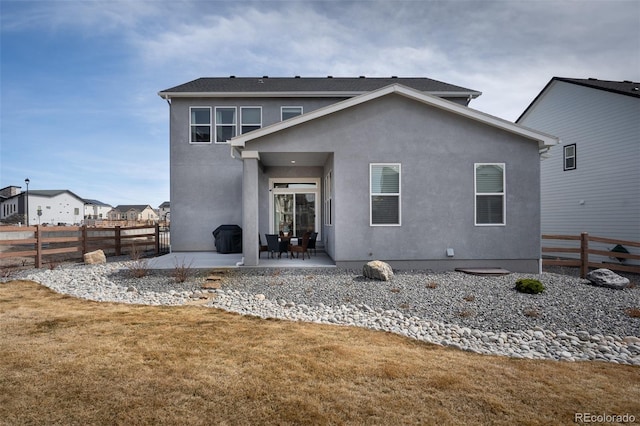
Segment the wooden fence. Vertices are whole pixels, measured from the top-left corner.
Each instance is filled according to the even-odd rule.
[[[126,253],[141,252],[152,250],[156,255],[169,250],[168,232],[158,225],[146,226],[103,228],[95,228],[84,226],[4,226],[0,227],[0,259],[11,258],[33,258],[36,269],[42,267],[43,261],[43,256],[61,255],[65,254],[72,258],[81,258],[83,254],[100,249],[107,253],[119,256]]]
[[[591,236],[587,232],[577,236],[567,235],[542,235],[543,243],[542,251],[543,257],[543,265],[554,265],[574,267],[580,267],[580,277],[585,278],[590,268],[604,268],[617,271],[640,273],[640,265],[624,264],[631,260],[640,261],[640,255],[607,249],[606,244],[617,246],[640,248],[640,242],[621,240]],[[553,240],[560,241],[562,246],[545,246],[545,240]],[[589,242],[596,243],[591,248]]]

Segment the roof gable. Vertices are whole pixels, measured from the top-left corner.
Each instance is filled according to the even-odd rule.
[[[554,83],[558,81],[590,88],[596,90],[600,90],[618,94],[620,95],[629,96],[640,98],[640,83],[626,80],[624,81],[616,81],[600,80],[593,78],[581,79],[557,77],[553,77],[540,92],[517,119],[516,123],[520,122],[532,108],[554,84]]]
[[[313,111],[236,137],[230,140],[231,147],[244,148],[247,142],[333,113],[392,94],[396,94],[461,116],[494,127],[501,129],[538,142],[540,149],[558,144],[558,138],[525,127],[444,99],[431,95],[397,84],[393,84],[374,91],[327,106]]]
[[[78,196],[74,193],[68,190],[29,190],[28,193],[33,196],[49,197],[49,198],[64,194],[65,193],[69,194],[80,201],[84,204],[84,199]],[[26,191],[21,193],[22,194],[26,194]]]
[[[113,209],[121,212],[125,212],[133,210],[139,212],[143,211],[147,208],[148,208],[152,209],[150,205],[118,205]]]

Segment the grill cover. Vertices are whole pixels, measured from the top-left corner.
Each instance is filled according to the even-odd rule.
[[[242,253],[242,229],[237,225],[221,225],[212,232],[215,239],[215,244],[217,252],[222,253]]]

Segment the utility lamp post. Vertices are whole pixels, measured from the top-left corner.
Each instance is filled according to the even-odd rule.
[[[26,189],[26,226],[29,226],[29,184],[30,182],[29,178],[27,178],[25,179]]]

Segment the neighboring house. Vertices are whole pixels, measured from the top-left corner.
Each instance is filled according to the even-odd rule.
[[[24,207],[19,203],[20,197],[14,197],[21,192],[21,187],[17,186],[10,186],[0,189],[0,221],[10,221],[14,223],[20,222],[24,224],[25,218],[25,212]]]
[[[113,208],[111,205],[102,202],[98,200],[85,199],[84,212],[84,218],[88,220],[94,220],[107,219],[109,211]]]
[[[158,214],[152,209],[150,205],[119,205],[109,211],[108,216],[109,220],[115,221],[120,220],[137,221],[154,222],[158,222]]]
[[[539,153],[558,143],[556,138],[477,111],[465,106],[480,92],[424,78],[202,78],[158,93],[170,103],[170,195],[174,208],[172,214],[172,247],[174,251],[215,250],[212,231],[222,224],[239,224],[243,230],[243,251],[245,266],[258,265],[258,235],[288,230],[299,236],[306,231],[317,231],[320,244],[339,267],[360,268],[365,261],[376,259],[387,261],[395,268],[426,268],[446,271],[458,267],[504,267],[515,271],[536,272],[540,270]]]
[[[610,81],[553,77],[518,119],[517,123],[559,136],[562,141],[561,145],[551,148],[550,157],[541,162],[541,201],[542,233],[547,234],[579,235],[583,231],[595,236],[617,239],[640,241],[640,83],[628,81]]]
[[[0,219],[5,219],[15,214],[20,215],[20,223],[26,223],[27,213],[27,205],[28,207],[28,225],[48,224],[52,225],[65,224],[80,224],[83,219],[84,200],[69,190],[28,190],[28,200],[27,199],[27,192],[22,192],[14,191],[14,195],[8,197],[2,200],[0,210],[1,214]]]
[[[161,221],[168,222],[170,221],[170,203],[169,201],[165,201],[159,206],[158,211],[159,218]]]

